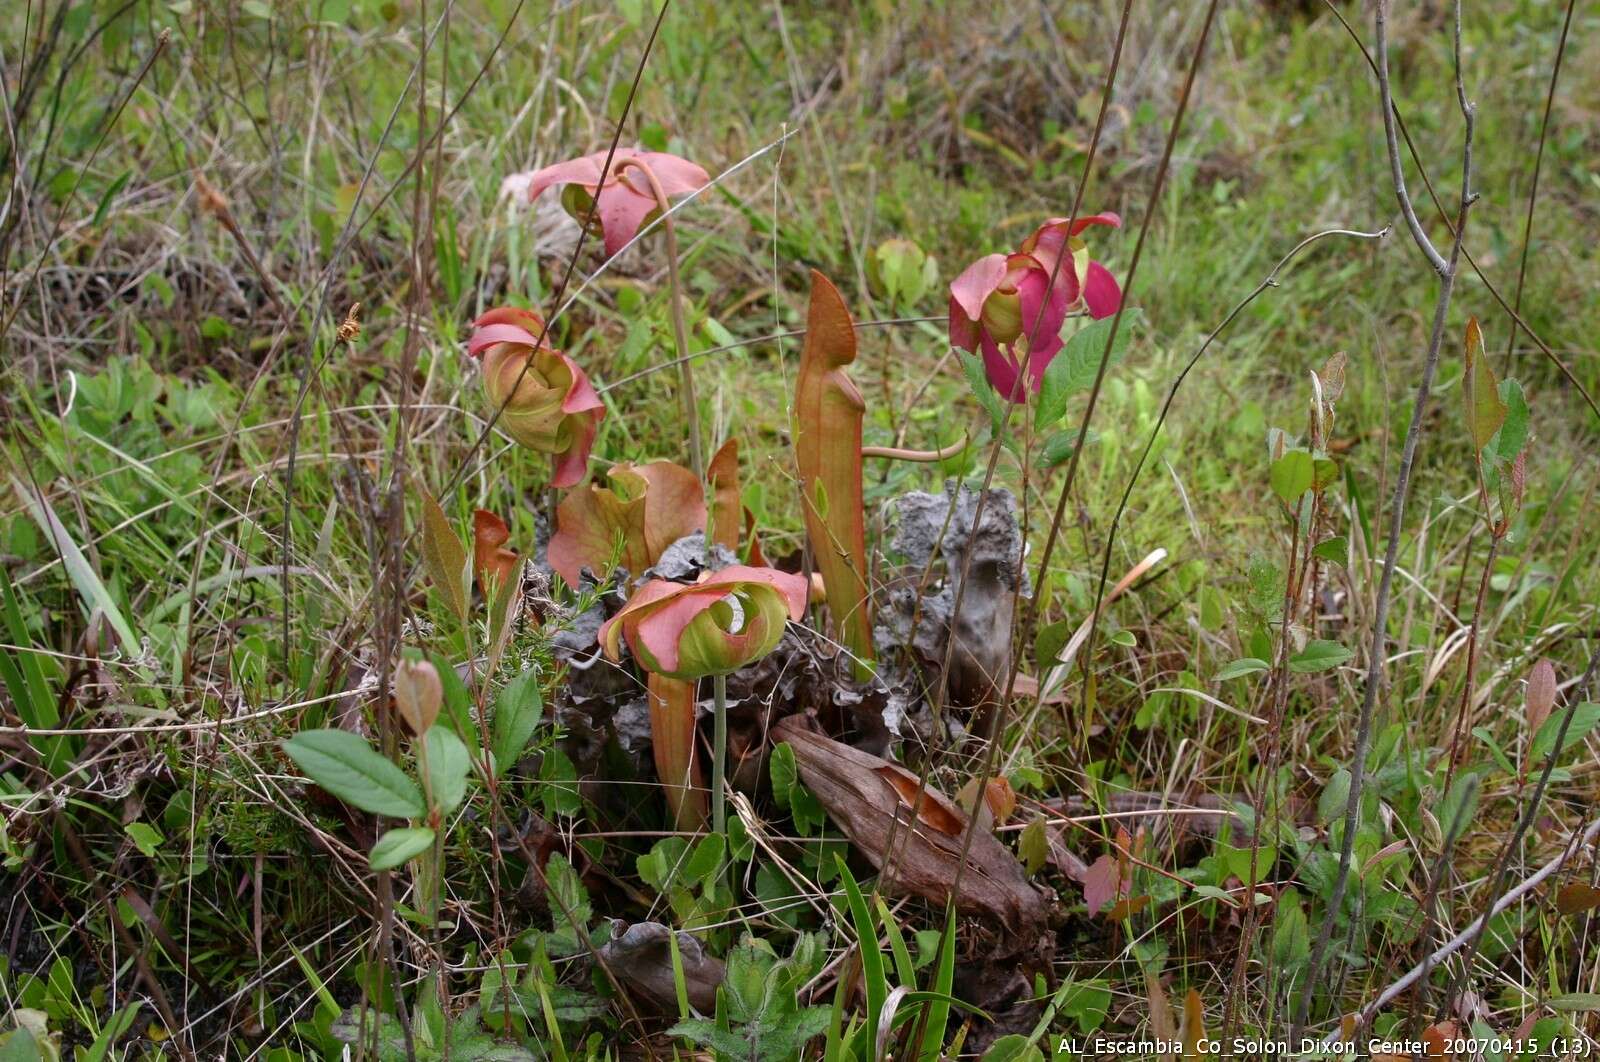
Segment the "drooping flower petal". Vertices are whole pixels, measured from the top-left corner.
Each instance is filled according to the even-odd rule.
[[[607,256],[615,255],[632,240],[648,216],[659,208],[654,196],[641,194],[625,183],[609,184],[600,192],[597,212]]]
[[[986,379],[1001,397],[1012,403],[1020,403],[1026,400],[1026,393],[1020,384],[1021,367],[1013,356],[1000,350],[992,340],[985,336],[981,345]]]
[[[1002,284],[1008,271],[1005,254],[994,253],[979,259],[962,272],[950,285],[950,337],[953,345],[972,352],[977,346],[977,324],[982,315],[984,303]]]
[[[670,197],[694,192],[708,184],[711,178],[704,168],[684,158],[666,152],[638,152],[634,155],[651,168],[666,195]]]
[[[1083,288],[1083,300],[1092,318],[1098,319],[1113,315],[1120,308],[1122,301],[1122,293],[1119,285],[1114,276],[1099,262],[1091,260],[1088,265],[1086,278]]]

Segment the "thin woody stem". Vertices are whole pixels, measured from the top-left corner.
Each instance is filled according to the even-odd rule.
[[[675,222],[670,203],[657,177],[646,163],[635,157],[619,159],[616,168],[619,175],[626,182],[626,170],[635,169],[644,177],[659,208],[665,234],[671,302],[670,306],[680,373],[680,394],[688,424],[691,467],[697,478],[703,481],[705,471],[702,450],[698,405],[691,367],[683,309]]]

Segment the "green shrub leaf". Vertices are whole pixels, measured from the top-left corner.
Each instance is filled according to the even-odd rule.
[[[416,784],[397,766],[374,750],[362,737],[348,731],[333,729],[301,731],[282,744],[287,755],[310,779],[336,797],[364,811],[399,818],[421,818],[426,811],[421,793]]]
[[[435,834],[432,829],[425,827],[403,827],[387,831],[374,845],[369,855],[369,864],[373,870],[386,870],[395,868],[426,851],[434,842]]]

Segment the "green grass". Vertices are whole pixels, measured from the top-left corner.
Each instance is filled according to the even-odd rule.
[[[15,5],[0,18],[8,126],[0,145],[10,197],[0,217],[6,482],[0,486],[0,546],[8,582],[0,775],[6,890],[0,997],[15,1022],[31,1010],[83,1057],[152,1057],[168,1034],[211,1056],[322,1057],[337,1049],[329,1022],[379,989],[373,959],[376,895],[359,826],[306,796],[278,741],[364,711],[393,590],[377,580],[394,528],[381,509],[406,396],[405,523],[416,528],[425,492],[461,527],[480,506],[505,515],[524,553],[549,509],[547,460],[496,436],[474,451],[486,411],[463,341],[476,313],[506,301],[549,309],[569,245],[496,196],[506,174],[606,147],[648,34],[650,4],[559,7],[491,0],[452,7],[428,55],[428,129],[453,112],[416,183],[419,5],[352,0],[240,6],[137,2]],[[894,493],[982,475],[990,429],[945,341],[945,283],[976,256],[1008,248],[1073,202],[1119,10],[1113,5],[898,6],[673,4],[621,139],[688,155],[716,173],[792,134],[679,215],[694,347],[697,384],[708,435],[740,439],[747,495],[771,558],[802,544],[787,411],[802,327],[808,267],[830,274],[860,320],[935,318],[864,330],[854,374],[868,403],[867,443],[937,447],[971,434],[978,446],[942,466],[869,463],[868,515]],[[1334,845],[1318,801],[1349,758],[1388,504],[1436,289],[1402,226],[1384,242],[1329,239],[1311,248],[1214,343],[1180,392],[1111,547],[1112,580],[1159,546],[1169,559],[1103,620],[1088,691],[1075,671],[1065,701],[1012,735],[1013,785],[1030,798],[1280,793],[1302,830],[1281,840],[1273,895],[1236,1004],[1240,1028],[1281,1031],[1303,950],[1296,903],[1319,928]],[[1373,77],[1325,7],[1225,5],[1162,196],[1148,202],[1200,11],[1137,12],[1084,211],[1120,211],[1125,228],[1091,230],[1093,252],[1124,279],[1148,208],[1150,234],[1130,296],[1144,314],[1127,356],[1109,375],[1048,577],[1042,626],[1057,645],[1088,615],[1113,513],[1175,376],[1208,334],[1298,241],[1327,227],[1375,230],[1396,222]],[[1525,335],[1506,353],[1511,325],[1479,277],[1463,270],[1413,486],[1395,598],[1366,855],[1399,840],[1407,851],[1363,892],[1365,928],[1335,950],[1338,991],[1319,1004],[1319,1035],[1427,953],[1408,921],[1442,845],[1445,747],[1465,685],[1462,638],[1486,552],[1461,404],[1462,336],[1468,314],[1482,321],[1493,366],[1523,381],[1534,411],[1526,506],[1498,553],[1481,630],[1470,767],[1487,770],[1475,820],[1452,854],[1427,939],[1441,941],[1471,920],[1531,786],[1495,770],[1491,744],[1520,768],[1525,676],[1549,657],[1570,699],[1594,644],[1594,416]],[[413,1021],[446,1027],[421,980],[444,958],[455,1022],[503,950],[531,971],[512,1030],[540,1053],[554,1022],[573,1057],[643,1038],[531,875],[494,874],[489,801],[480,789],[448,842],[444,928],[431,926],[400,878],[399,936]],[[665,820],[652,776],[615,778],[631,807],[615,817],[580,786],[547,725],[535,761],[499,792],[510,823],[537,812],[586,874],[555,882],[593,918],[656,916],[693,930],[720,957],[749,934],[783,957],[815,930],[831,963],[854,934],[771,901],[797,890],[764,847],[745,857],[753,886],[653,885],[639,870]],[[1118,1030],[1153,1029],[1147,972],[1176,1004],[1195,987],[1213,1035],[1222,1024],[1242,914],[1191,885],[1225,887],[1238,852],[1206,841],[1199,853],[1155,846],[1134,883],[1154,901],[1119,926],[1084,912],[1079,885],[1046,870],[1065,912],[1051,977],[1036,990],[1060,1010],[1042,1044],[1076,1027],[1066,981],[1107,987]],[[1331,570],[1319,636],[1355,651],[1342,669],[1298,678],[1286,703],[1279,777],[1263,781],[1266,729],[1171,687],[1195,688],[1249,715],[1269,715],[1262,676],[1213,681],[1266,627],[1289,528],[1269,484],[1268,427],[1304,435],[1311,371],[1341,349],[1351,360],[1334,436],[1346,479],[1332,498],[1328,532],[1351,537],[1356,564]],[[1554,103],[1520,313],[1591,394],[1600,391],[1597,219],[1595,14],[1578,6]],[[1561,5],[1506,0],[1466,10],[1466,87],[1478,103],[1477,186],[1467,244],[1487,278],[1510,300]],[[608,390],[595,463],[687,457],[675,380],[672,333],[658,239],[583,286],[552,338]],[[1564,1014],[1593,1036],[1593,931],[1537,893],[1482,950],[1474,982],[1496,1032]],[[1445,16],[1405,8],[1392,27],[1395,94],[1442,202],[1458,195],[1460,134]],[[1566,753],[1543,821],[1512,856],[1513,883],[1553,856],[1596,799],[1595,737]],[[406,644],[460,664],[470,648],[406,541]],[[912,239],[938,260],[940,281],[915,304],[891,304],[867,279],[870,252],[891,236]],[[1026,476],[1031,577],[1065,471]],[[830,858],[815,844],[784,848],[817,905],[842,902]],[[166,1031],[111,919],[143,945],[183,1028]],[[1063,837],[1088,863],[1107,851],[1114,820]],[[907,933],[940,929],[942,911],[916,901],[894,908]],[[772,836],[819,835],[760,795]],[[523,630],[507,664],[548,659],[546,635]],[[227,198],[237,236],[194,193],[199,175]],[[830,1004],[837,970],[819,959],[806,1003]],[[939,764],[932,782],[954,793],[974,769],[961,759]],[[1418,210],[1437,242],[1448,235],[1411,168]],[[292,501],[285,521],[285,472],[304,379]],[[346,346],[333,333],[355,301],[364,330]],[[64,822],[83,839],[95,877],[68,850]],[[428,286],[413,302],[412,245],[423,255]],[[1006,454],[998,481],[1021,492],[1021,465]],[[58,741],[20,736],[20,725],[75,730]],[[1396,1009],[1397,1034],[1433,1019]],[[669,1021],[645,1020],[661,1054]],[[600,264],[591,242],[574,280]],[[139,76],[163,29],[172,40]]]

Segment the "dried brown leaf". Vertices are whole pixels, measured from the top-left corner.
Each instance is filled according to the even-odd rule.
[[[891,894],[912,893],[940,906],[950,898],[965,835],[966,815],[938,790],[927,788],[923,798],[925,812],[918,827],[907,830],[905,783],[910,774],[882,759],[822,736],[806,716],[785,717],[773,729],[773,740],[791,744],[802,779],[833,820],[876,869],[882,870],[891,833],[895,849],[893,869],[881,884]],[[972,837],[966,870],[953,899],[961,914],[983,918],[1003,931],[1000,953],[1009,955],[1034,948],[1044,930],[1048,909],[1044,894],[1028,882],[1025,871],[1013,854],[990,834],[978,830]]]
[[[1530,736],[1536,734],[1553,709],[1557,693],[1557,677],[1553,666],[1548,659],[1541,659],[1530,669],[1525,697],[1525,706],[1527,729]]]

